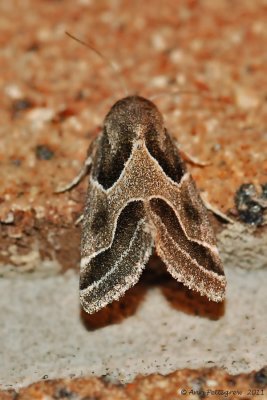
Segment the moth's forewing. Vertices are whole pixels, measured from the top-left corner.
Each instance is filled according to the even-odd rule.
[[[178,281],[182,282],[190,288],[199,292],[214,301],[222,301],[224,297],[226,283],[222,266],[216,246],[209,240],[210,234],[205,235],[205,227],[210,230],[209,224],[206,226],[205,217],[201,223],[201,229],[198,230],[200,234],[197,241],[190,238],[190,230],[193,228],[187,229],[187,225],[194,221],[194,217],[196,210],[189,214],[186,210],[186,217],[180,218],[172,207],[162,199],[156,198],[150,201],[151,213],[154,224],[157,230],[157,240],[155,244],[156,248],[158,254],[166,265],[168,270]]]
[[[86,266],[81,272],[80,279],[80,296],[82,305],[85,310],[90,313],[97,311],[109,303],[123,295],[127,289],[134,285],[138,280],[143,269],[151,253],[152,247],[152,238],[149,232],[145,228],[147,221],[143,205],[141,201],[132,201],[122,211],[117,221],[113,240],[110,247],[93,256]]]
[[[215,301],[220,301],[224,299],[226,282],[222,265],[216,245],[215,237],[209,221],[207,211],[201,199],[198,191],[176,147],[165,129],[165,137],[158,141],[158,137],[147,132],[146,137],[146,146],[150,154],[158,163],[168,178],[178,185],[172,192],[172,199],[164,190],[149,201],[152,220],[157,232],[155,246],[158,254],[165,263],[170,273],[179,281]]]

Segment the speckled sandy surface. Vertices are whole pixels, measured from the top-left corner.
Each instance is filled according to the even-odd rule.
[[[246,181],[258,184],[266,182],[267,162],[262,150],[266,144],[266,59],[265,54],[267,31],[265,0],[247,0],[231,2],[227,0],[179,0],[154,1],[153,6],[148,2],[111,0],[95,1],[65,1],[63,8],[61,2],[45,2],[36,0],[0,3],[0,21],[3,31],[1,35],[0,60],[1,75],[0,80],[0,161],[3,166],[0,176],[0,195],[4,201],[0,203],[0,218],[5,219],[10,209],[34,209],[37,215],[56,220],[60,214],[67,220],[72,220],[71,213],[80,208],[68,193],[59,197],[52,194],[55,187],[70,180],[81,165],[90,141],[97,135],[105,115],[115,101],[124,95],[118,77],[107,64],[91,51],[64,35],[68,31],[90,43],[110,60],[117,63],[130,93],[137,93],[154,100],[163,114],[169,131],[192,155],[212,162],[205,169],[193,168],[193,175],[200,187],[209,194],[209,199],[224,211],[234,206],[233,197],[239,186]],[[41,156],[37,146],[45,146],[50,157]],[[194,93],[179,96],[170,94],[181,90]]]
[[[224,315],[216,320],[187,314],[171,307],[158,287],[150,290],[133,316],[126,318],[119,324],[111,325],[92,331],[87,330],[81,320],[78,299],[78,276],[70,270],[67,274],[43,279],[4,279],[0,281],[1,303],[0,332],[0,381],[3,388],[18,387],[44,378],[93,375],[99,376],[106,375],[124,382],[133,379],[137,374],[159,372],[165,374],[181,368],[193,368],[217,366],[226,368],[230,373],[246,372],[260,368],[267,363],[267,336],[266,332],[267,319],[266,315],[267,303],[266,293],[267,275],[266,270],[251,271],[233,270],[226,270],[229,283]]]
[[[89,144],[100,132],[104,117],[114,102],[123,96],[119,79],[102,59],[64,34],[66,30],[90,43],[110,60],[117,63],[130,93],[138,93],[153,100],[164,116],[168,130],[191,155],[212,162],[206,168],[188,165],[197,185],[212,204],[239,221],[234,199],[240,184],[251,182],[259,189],[266,181],[267,172],[266,145],[267,141],[266,128],[267,124],[266,79],[267,1],[263,0],[230,1],[226,0],[170,0],[149,2],[114,0],[93,0],[63,1],[18,0],[0,2],[0,253],[0,381],[5,388],[22,386],[45,377],[103,375],[128,381],[138,374],[156,372],[167,373],[181,368],[224,367],[232,373],[262,368],[267,362],[266,274],[266,225],[247,232],[239,223],[232,226],[215,222],[221,254],[228,278],[227,300],[224,307],[212,307],[206,302],[198,309],[198,297],[182,291],[176,282],[166,288],[161,282],[143,293],[141,288],[117,307],[113,305],[101,316],[93,316],[89,322],[98,329],[89,331],[79,308],[78,294],[79,237],[81,228],[72,224],[82,211],[87,184],[85,180],[71,192],[60,195],[53,194],[56,187],[70,181],[80,168]],[[179,89],[195,92],[177,96]],[[59,273],[71,269],[65,276]]]
[[[211,162],[206,167],[188,166],[199,188],[207,197],[211,204],[239,221],[238,213],[235,207],[235,195],[241,184],[251,182],[260,190],[261,185],[266,183],[267,169],[266,151],[267,139],[266,131],[267,115],[266,88],[267,65],[266,60],[267,16],[265,0],[247,0],[232,2],[230,7],[228,0],[172,0],[148,2],[111,0],[95,1],[86,0],[58,2],[44,2],[40,0],[0,2],[0,25],[2,29],[0,40],[0,218],[0,275],[8,275],[10,266],[19,269],[34,269],[46,260],[58,261],[59,268],[65,269],[78,267],[79,259],[78,229],[73,229],[73,222],[82,211],[87,184],[86,179],[71,192],[58,195],[54,193],[55,188],[70,181],[81,167],[89,144],[100,132],[104,117],[116,100],[123,96],[119,76],[124,78],[130,94],[137,93],[153,100],[163,115],[168,130],[184,149],[197,158]],[[231,251],[239,265],[254,264],[251,249],[257,254],[262,253],[262,243],[266,238],[266,229],[261,227],[259,243],[249,249],[250,255],[246,263],[243,249],[235,251],[242,244],[238,237],[239,232],[231,232]],[[85,47],[65,35],[66,30],[90,43],[109,60],[118,63],[120,72],[117,76],[105,61]],[[264,266],[262,260],[257,257],[257,268]],[[224,253],[227,249],[224,242],[221,247]]]

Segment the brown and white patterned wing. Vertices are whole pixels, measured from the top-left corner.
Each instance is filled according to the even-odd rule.
[[[157,252],[166,265],[169,272],[179,281],[196,291],[214,301],[222,301],[225,295],[225,290],[226,282],[223,269],[215,242],[215,238],[208,220],[207,212],[189,174],[188,177],[183,183],[183,187],[179,200],[179,208],[175,208],[163,198],[154,198],[150,200],[150,210],[153,223],[156,229],[155,242]]]
[[[94,313],[109,303],[119,298],[132,286],[137,282],[144,267],[151,253],[153,243],[151,235],[147,229],[147,219],[145,214],[143,205],[141,201],[132,201],[123,209],[116,223],[116,227],[111,245],[109,247],[82,259],[82,266],[80,276],[80,297],[83,308],[89,313]]]

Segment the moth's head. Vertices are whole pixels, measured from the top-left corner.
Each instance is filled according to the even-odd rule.
[[[105,118],[104,125],[106,133],[110,141],[119,140],[128,140],[132,141],[140,139],[145,139],[147,135],[151,136],[152,135],[161,136],[164,132],[164,128],[163,119],[161,114],[153,102],[139,96],[129,96],[117,101],[113,106]]]

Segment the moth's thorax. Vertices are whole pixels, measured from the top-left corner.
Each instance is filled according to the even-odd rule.
[[[115,103],[105,118],[104,127],[110,142],[114,140],[125,140],[126,138],[132,142],[139,139],[144,139],[150,135],[159,135],[163,134],[164,130],[163,118],[156,106],[151,101],[139,96],[130,96],[120,100]]]

